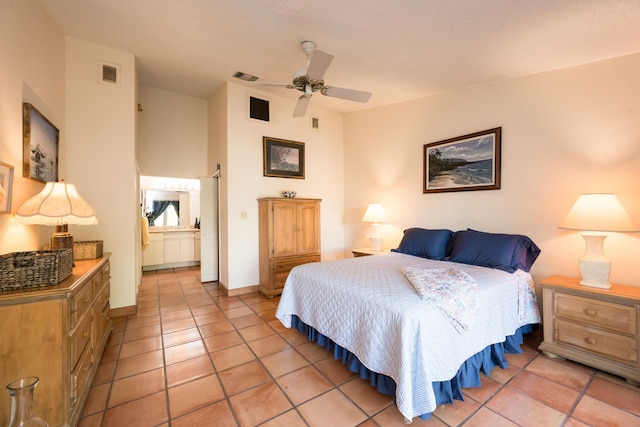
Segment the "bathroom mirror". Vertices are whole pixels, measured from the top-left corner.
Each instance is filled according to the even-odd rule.
[[[200,218],[199,201],[199,180],[175,178],[149,177],[142,176],[141,181],[143,215],[147,218],[151,227],[185,227],[194,226],[196,218]]]

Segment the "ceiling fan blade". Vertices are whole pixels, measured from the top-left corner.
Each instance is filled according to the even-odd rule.
[[[293,113],[293,117],[300,117],[305,115],[307,108],[311,98],[311,95],[307,95],[305,94],[306,95],[301,95],[298,99],[296,106]]]
[[[325,86],[321,91],[322,94],[327,96],[332,97],[364,103],[368,102],[372,94],[373,93],[351,89],[342,88],[330,86]]]
[[[332,54],[323,51],[318,49],[315,49],[312,54],[307,70],[307,76],[312,80],[322,80],[323,77],[334,57]]]
[[[280,87],[292,89],[296,89],[294,88],[296,87],[289,83],[279,83],[265,82],[261,82],[255,81],[257,82],[247,82],[253,85],[261,86],[276,87]]]

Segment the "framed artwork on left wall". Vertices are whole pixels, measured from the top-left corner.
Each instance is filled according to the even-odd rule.
[[[11,212],[12,187],[13,183],[13,177],[14,167],[6,163],[0,162],[0,213],[7,213]]]
[[[32,105],[28,103],[23,103],[23,176],[32,179],[43,182],[58,182],[58,162],[59,140],[59,129],[54,125]]]

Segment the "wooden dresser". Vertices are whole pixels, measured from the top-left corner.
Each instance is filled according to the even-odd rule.
[[[92,260],[77,260],[71,276],[57,285],[10,291],[0,291],[0,323],[2,330],[0,337],[0,385],[4,386],[17,379],[29,376],[38,376],[40,380],[34,394],[34,414],[42,418],[51,426],[75,426],[80,416],[112,327],[109,311],[110,281],[109,253],[100,258]],[[9,406],[8,395],[4,389],[0,394],[0,425],[6,425]]]
[[[611,289],[598,289],[579,285],[579,279],[556,276],[552,276],[540,282],[543,295],[543,320],[544,340],[538,348],[551,357],[559,356],[585,364],[626,378],[629,383],[640,384],[640,366],[638,354],[640,331],[640,288],[631,286],[613,285]]]
[[[266,297],[272,297],[281,293],[290,270],[295,266],[307,263],[320,261],[320,199],[274,198],[264,198],[258,199],[259,207],[259,242],[260,282],[259,289]]]

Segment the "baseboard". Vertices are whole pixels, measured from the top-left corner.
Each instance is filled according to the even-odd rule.
[[[223,293],[227,297],[231,297],[248,294],[253,293],[258,293],[258,285],[232,289],[228,289],[223,283],[219,282],[219,286]]]
[[[117,317],[121,317],[136,314],[137,312],[137,307],[135,306],[124,306],[126,307],[121,307],[113,309],[110,310],[110,316],[113,318]]]

